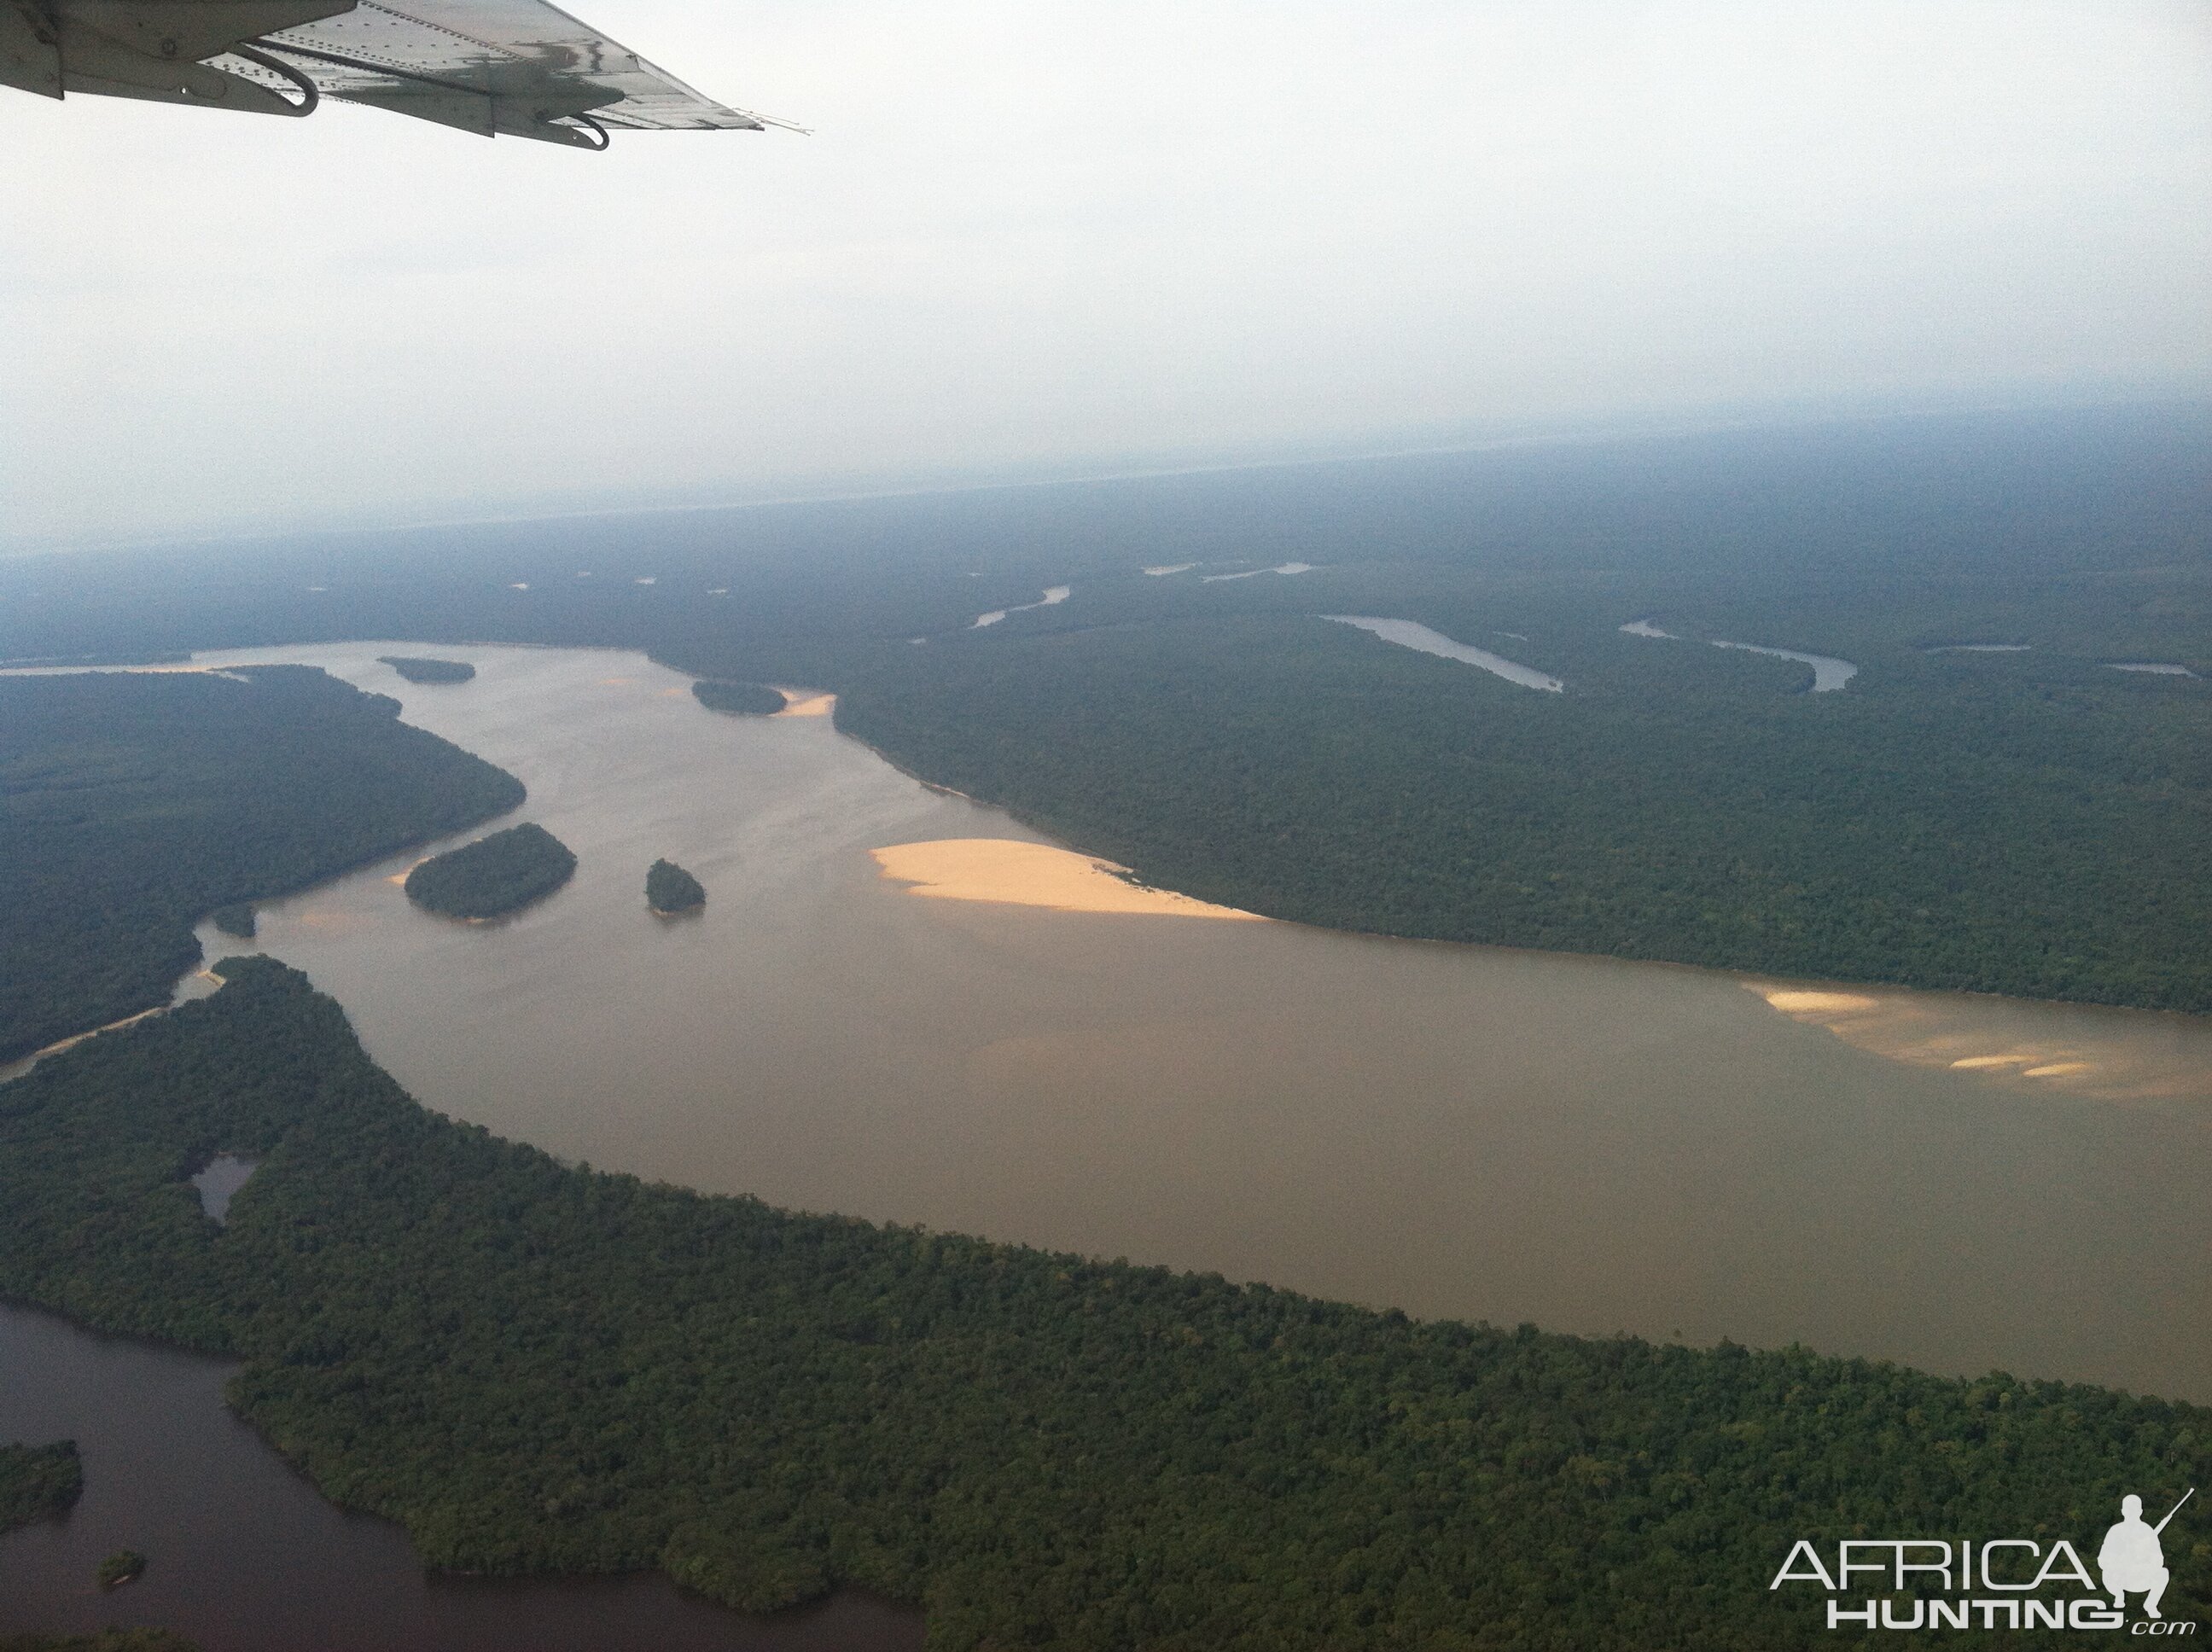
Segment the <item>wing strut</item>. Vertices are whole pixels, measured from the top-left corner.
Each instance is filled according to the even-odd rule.
[[[291,65],[248,45],[234,45],[228,48],[230,54],[238,57],[286,80],[297,88],[302,94],[301,101],[289,106],[287,112],[296,118],[303,118],[313,112],[319,100],[320,94],[313,82]]]

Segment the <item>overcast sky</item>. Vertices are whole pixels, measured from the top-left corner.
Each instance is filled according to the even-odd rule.
[[[1160,0],[1089,7],[1018,0],[572,0],[583,18],[713,96],[811,125],[814,134],[620,134],[606,155],[463,133],[331,102],[303,123],[82,98],[60,105],[1,89],[0,540],[21,545],[607,504],[733,499],[945,477],[1089,471],[1178,455],[1387,449],[1458,430],[1698,413],[1717,404],[2062,396],[2212,387],[2212,0],[1637,3],[1635,0]]]

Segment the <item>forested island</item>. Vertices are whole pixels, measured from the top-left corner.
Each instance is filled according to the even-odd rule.
[[[672,915],[703,908],[707,893],[696,877],[684,869],[665,859],[657,859],[648,870],[646,881],[646,897],[649,909],[661,915]]]
[[[0,1443],[0,1534],[64,1512],[76,1503],[82,1491],[82,1475],[77,1451],[73,1441],[34,1447],[20,1443]]]
[[[199,955],[191,926],[210,910],[292,892],[443,833],[456,831],[516,806],[525,790],[514,778],[440,738],[397,720],[398,701],[362,693],[314,668],[268,665],[232,675],[104,673],[0,678],[0,1061],[159,1004]]]
[[[2212,1479],[2212,1412],[2083,1386],[1991,1376],[1960,1381],[1803,1351],[1689,1348],[1407,1319],[1253,1285],[765,1206],[580,1169],[422,1110],[361,1052],[338,1007],[280,963],[225,959],[221,993],[52,1059],[0,1091],[0,1293],[245,1361],[230,1392],[242,1413],[338,1502],[401,1520],[429,1566],[496,1574],[658,1569],[720,1601],[766,1609],[852,1582],[927,1606],[933,1647],[1500,1648],[1772,1650],[1830,1642],[1815,1597],[1765,1587],[1793,1542],[1881,1533],[2086,1532],[2130,1490]],[[218,1144],[265,1157],[223,1228],[203,1217],[185,1172]],[[2206,1610],[2203,1566],[2176,1570],[2166,1611],[2183,1620]]]
[[[2203,408],[2142,407],[1718,434],[754,509],[635,524],[441,531],[361,542],[342,609],[298,594],[291,550],[197,552],[150,584],[129,556],[73,556],[66,572],[0,568],[0,653],[57,659],[361,635],[637,647],[696,678],[702,703],[778,710],[769,681],[804,682],[840,695],[839,725],[928,780],[986,799],[1164,888],[1314,925],[1771,972],[2196,1011],[2212,1002],[2212,492]],[[1540,701],[1493,677],[1321,623],[1328,612],[1404,616],[1563,680]],[[1861,668],[1843,693],[1806,695],[1803,665],[1705,645],[1720,639],[1842,656]],[[1299,577],[1204,583],[1144,577],[1141,566],[1281,560],[1319,564]],[[1011,629],[972,622],[1060,583],[1073,595]],[[2106,660],[2176,661],[2199,677],[2116,672]],[[1929,653],[1942,644],[2002,638],[2025,652]],[[619,576],[654,575],[649,605]],[[1621,635],[1643,618],[1676,640]]]
[[[465,662],[425,657],[381,656],[379,662],[390,666],[409,683],[419,684],[454,684],[471,681],[477,674],[474,665]]]
[[[112,1552],[100,1561],[95,1570],[95,1580],[103,1590],[111,1590],[137,1580],[143,1573],[147,1562],[144,1554],[126,1548]]]
[[[548,830],[534,823],[524,823],[419,863],[407,874],[404,890],[410,899],[428,910],[459,919],[486,919],[507,914],[546,896],[568,881],[577,866],[576,856]]]
[[[787,701],[779,690],[757,683],[710,679],[694,680],[691,690],[700,704],[715,711],[750,715],[770,715],[783,710]]]

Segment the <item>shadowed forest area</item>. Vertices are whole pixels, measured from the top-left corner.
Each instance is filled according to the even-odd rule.
[[[334,1498],[400,1520],[429,1565],[500,1574],[657,1568],[719,1600],[763,1609],[854,1582],[927,1606],[933,1646],[1762,1648],[1823,1643],[1819,1594],[1765,1587],[1797,1538],[1981,1530],[2081,1539],[2130,1487],[2202,1483],[2212,1469],[2212,1430],[2200,1409],[2063,1383],[1949,1379],[1791,1350],[1695,1349],[1409,1320],[1255,1286],[714,1198],[574,1167],[422,1110],[359,1050],[337,1006],[272,960],[226,959],[218,994],[58,1056],[0,1092],[0,1291],[96,1325],[242,1357],[234,1403]],[[265,1156],[221,1228],[203,1215],[186,1175],[218,1148]]]
[[[61,1442],[40,1446],[0,1443],[0,1533],[62,1513],[75,1503],[82,1491],[82,1476],[74,1443]]]
[[[214,909],[289,893],[416,842],[497,815],[523,800],[520,781],[443,740],[398,720],[396,701],[362,694],[314,669],[271,666],[222,677],[203,672],[0,677],[0,1060],[166,1002],[173,982],[199,956],[191,926]]]

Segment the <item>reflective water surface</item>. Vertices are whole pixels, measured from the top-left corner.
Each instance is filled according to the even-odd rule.
[[[1389,643],[1474,665],[1522,686],[1553,692],[1564,692],[1565,684],[1557,678],[1490,652],[1456,641],[1417,622],[1403,619],[1328,614],[1321,617],[1370,632]]]

